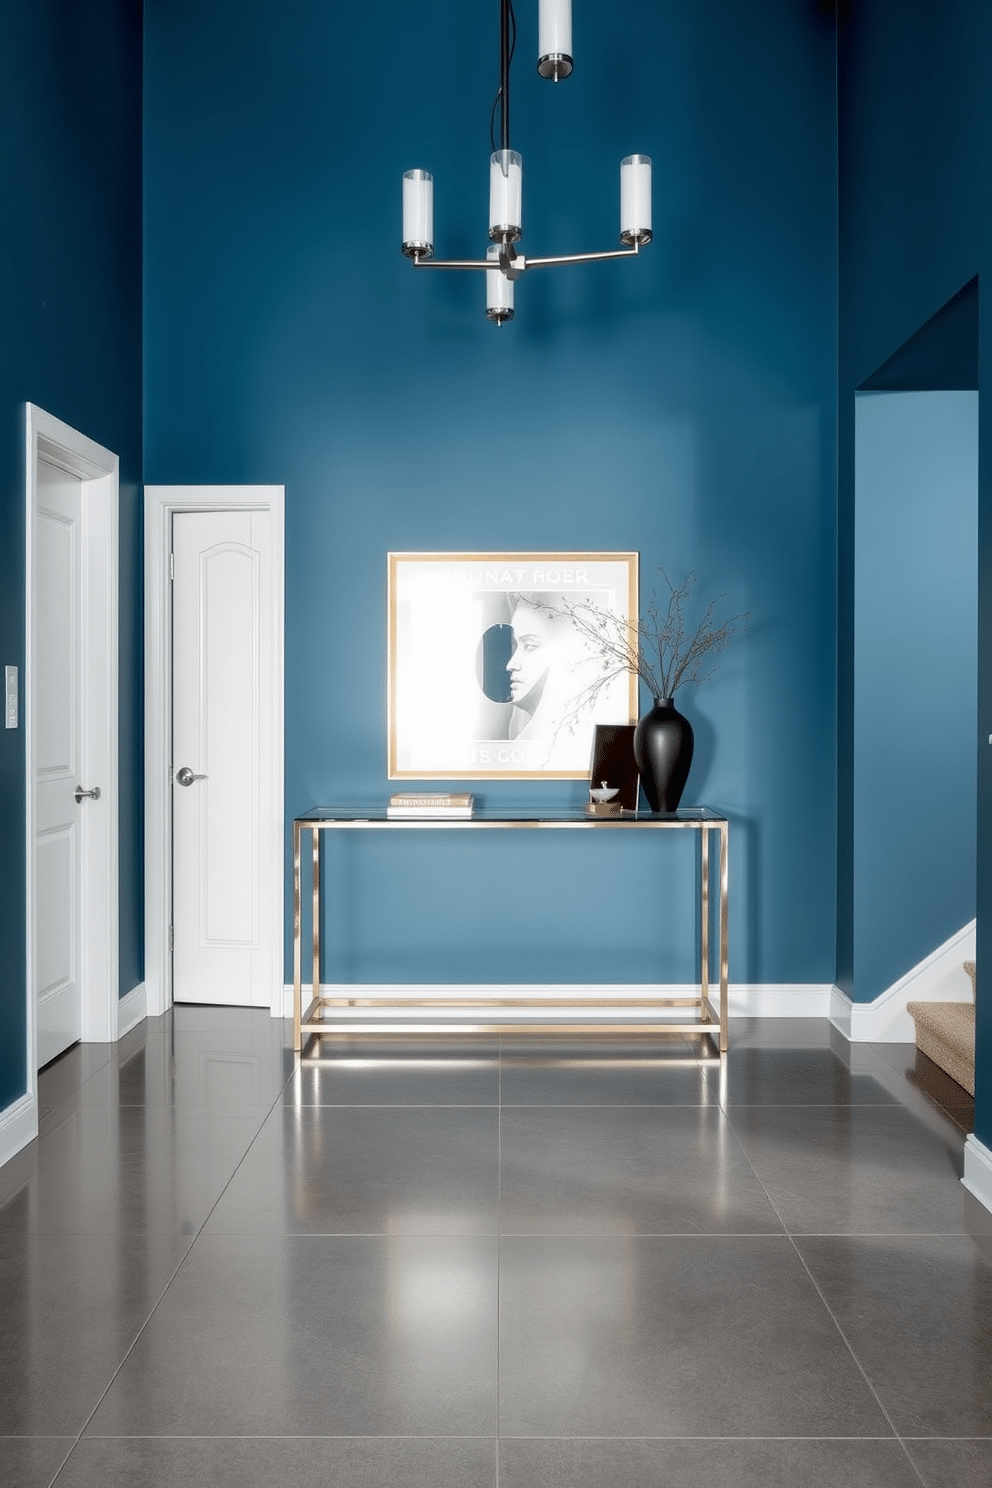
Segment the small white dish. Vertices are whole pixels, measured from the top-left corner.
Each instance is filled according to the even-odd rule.
[[[605,781],[601,783],[600,788],[590,788],[590,798],[594,801],[600,803],[604,803],[613,799],[619,792],[619,788],[609,788]]]

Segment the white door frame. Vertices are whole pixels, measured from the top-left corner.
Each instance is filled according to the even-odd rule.
[[[115,1042],[118,1036],[119,992],[118,665],[119,457],[33,404],[26,404],[25,554],[25,659],[23,697],[25,739],[27,880],[26,887],[27,1043],[30,1094],[36,1092],[37,1058],[35,932],[37,881],[35,858],[36,803],[35,775],[33,571],[38,462],[41,458],[81,480],[81,766],[87,787],[101,786],[99,809],[80,813],[82,891],[79,956],[82,1041]]]
[[[145,978],[148,1015],[163,1014],[172,1004],[172,962],[169,932],[172,920],[171,827],[171,752],[172,718],[171,593],[170,564],[172,515],[177,512],[228,510],[267,510],[272,516],[272,613],[261,622],[270,624],[273,643],[273,706],[270,720],[273,772],[270,810],[272,853],[272,903],[261,910],[271,916],[271,1015],[283,1016],[284,940],[284,838],[284,486],[146,486],[144,510],[145,582]]]

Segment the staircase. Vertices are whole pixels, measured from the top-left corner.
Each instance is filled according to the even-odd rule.
[[[968,1092],[974,1096],[975,1040],[975,962],[964,962],[964,970],[971,978],[972,1002],[934,1002],[912,1001],[907,1004],[907,1010],[914,1019],[917,1048]]]

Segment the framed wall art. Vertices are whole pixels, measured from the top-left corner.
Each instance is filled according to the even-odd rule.
[[[389,653],[388,660],[388,778],[588,779],[596,723],[631,724],[637,716],[637,678],[613,666],[586,626],[575,626],[573,615],[578,606],[585,617],[604,615],[637,627],[637,553],[390,553],[388,560]]]

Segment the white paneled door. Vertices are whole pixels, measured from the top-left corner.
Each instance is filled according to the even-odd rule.
[[[34,520],[33,707],[35,750],[35,988],[38,1065],[43,1065],[81,1038],[80,940],[81,924],[81,813],[90,808],[92,797],[74,798],[78,786],[90,787],[80,779],[82,742],[81,711],[81,480],[39,459]]]
[[[173,584],[172,623],[173,1000],[180,1002],[267,1006],[273,1001],[270,899],[277,888],[273,882],[270,803],[272,790],[273,637],[271,633],[272,517],[268,510],[174,512],[172,519]]]

